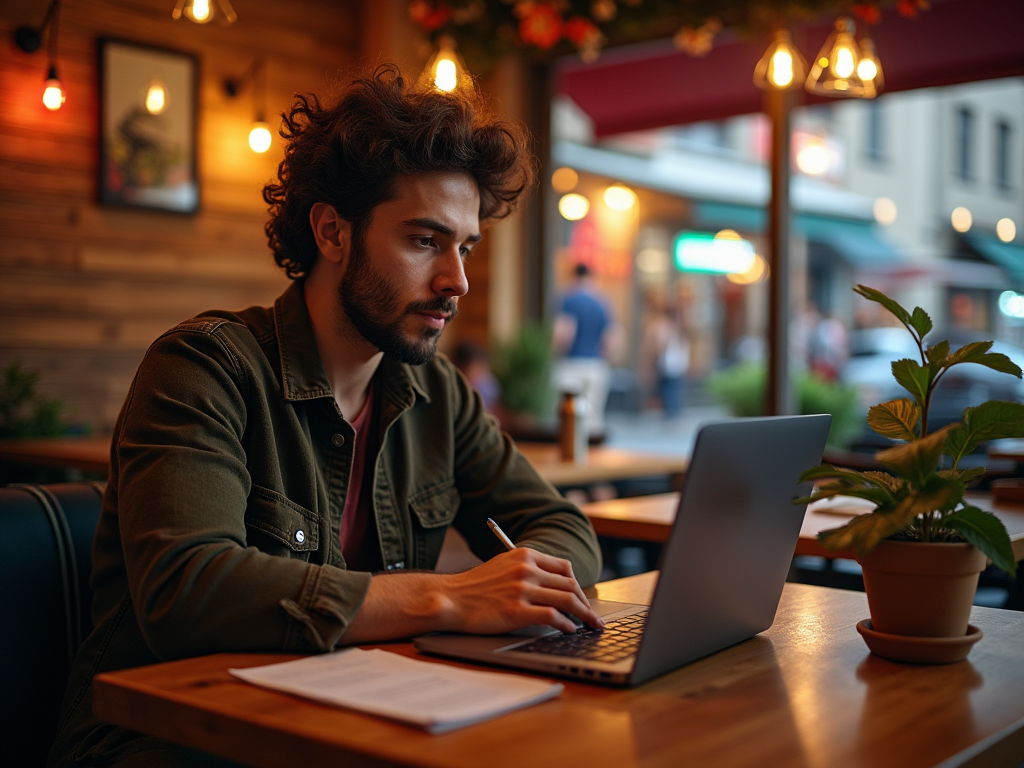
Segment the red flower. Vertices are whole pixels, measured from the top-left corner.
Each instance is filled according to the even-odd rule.
[[[598,38],[601,34],[597,26],[583,16],[573,16],[564,23],[564,37],[577,46],[581,46]]]
[[[896,7],[898,12],[903,16],[909,18],[917,18],[919,11],[928,10],[930,6],[929,0],[897,0]]]
[[[452,10],[446,3],[433,0],[412,0],[408,7],[408,13],[411,20],[425,30],[430,31],[436,30],[445,24],[451,16]]]
[[[876,24],[880,21],[882,14],[881,9],[878,5],[868,2],[863,3],[852,5],[852,12],[855,17],[866,24],[871,25]]]
[[[545,50],[554,46],[562,37],[563,22],[559,13],[549,3],[537,3],[522,16],[519,26],[519,33],[524,42]]]

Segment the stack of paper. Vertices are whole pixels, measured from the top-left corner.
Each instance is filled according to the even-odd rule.
[[[229,670],[231,674],[249,683],[329,704],[361,711],[409,723],[436,734],[489,719],[557,696],[564,689],[560,683],[514,675],[465,670],[444,664],[419,661],[378,649],[364,650],[355,648],[261,667]]]

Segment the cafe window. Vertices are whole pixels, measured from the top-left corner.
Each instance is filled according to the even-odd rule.
[[[956,117],[956,152],[955,163],[956,175],[960,180],[968,181],[973,178],[972,158],[974,137],[974,113],[966,107],[962,107],[957,110]]]
[[[995,137],[995,170],[994,177],[997,188],[1001,190],[1007,190],[1011,188],[1010,180],[1012,128],[1008,121],[997,121]]]

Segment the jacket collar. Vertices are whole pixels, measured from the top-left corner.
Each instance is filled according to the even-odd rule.
[[[274,319],[279,345],[283,394],[285,401],[306,400],[334,396],[322,364],[304,297],[302,280],[296,280],[275,300]],[[408,366],[385,356],[377,370],[386,388],[394,397],[411,407],[414,393],[429,402],[429,395]]]

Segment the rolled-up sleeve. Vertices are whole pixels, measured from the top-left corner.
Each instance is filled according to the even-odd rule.
[[[286,650],[287,651],[332,650],[359,608],[369,587],[370,575],[311,563],[299,557],[279,557],[247,544],[246,511],[252,487],[245,448],[250,379],[243,359],[220,334],[202,330],[179,330],[164,336],[150,349],[137,374],[116,438],[112,469],[121,547],[138,624],[148,645],[159,658],[168,659],[224,651]]]

